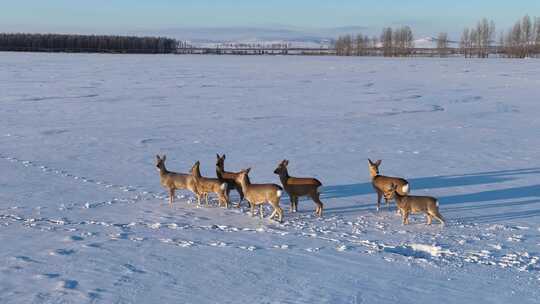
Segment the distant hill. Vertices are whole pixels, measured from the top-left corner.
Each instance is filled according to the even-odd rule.
[[[152,30],[134,32],[134,34],[149,35],[162,35],[184,41],[188,41],[195,45],[203,46],[214,45],[220,43],[235,43],[258,44],[285,43],[295,46],[311,47],[328,46],[338,35],[365,33],[371,29],[360,26],[354,26],[330,28],[295,28],[279,26],[277,27],[210,27],[174,28],[151,31]]]
[[[426,37],[415,39],[414,42],[416,48],[436,48],[437,46],[438,39],[430,36],[426,36]],[[449,43],[449,47],[458,47],[458,42],[456,41],[451,41],[450,39]]]

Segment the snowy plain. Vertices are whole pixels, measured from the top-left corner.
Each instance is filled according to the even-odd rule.
[[[273,303],[540,303],[540,60],[399,59],[277,56],[273,57],[0,53],[0,303]],[[215,153],[226,153],[225,169],[234,171],[251,166],[251,181],[280,183],[273,170],[284,157],[290,160],[289,170],[292,176],[313,176],[321,180],[325,215],[317,219],[312,201],[301,199],[298,213],[288,213],[288,197],[281,198],[285,214],[283,224],[249,215],[246,208],[198,208],[189,192],[179,192],[173,208],[167,207],[167,192],[160,187],[154,160],[156,153],[167,154],[167,169],[186,173],[194,162],[200,159],[203,175],[215,176]],[[438,196],[447,226],[426,226],[424,216],[413,216],[410,225],[402,226],[393,204],[377,213],[366,158],[382,159],[382,174],[407,177],[413,193]]]

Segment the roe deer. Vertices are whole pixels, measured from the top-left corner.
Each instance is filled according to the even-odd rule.
[[[443,226],[445,222],[439,211],[439,204],[436,198],[428,196],[422,196],[402,195],[397,191],[399,187],[392,183],[389,189],[385,190],[384,194],[385,198],[389,200],[395,198],[397,206],[401,214],[403,223],[404,225],[409,223],[408,218],[410,214],[421,213],[425,213],[427,217],[427,224],[431,226],[432,218],[436,218]]]
[[[264,203],[269,203],[274,209],[270,216],[271,220],[277,213],[279,222],[282,222],[283,211],[279,204],[282,193],[282,188],[275,184],[251,184],[248,175],[251,169],[249,168],[241,171],[239,176],[237,177],[237,181],[241,186],[246,200],[250,203],[251,215],[254,216],[255,208],[258,205],[260,209],[260,215],[263,219],[263,207]]]
[[[224,153],[221,157],[218,153],[217,155],[216,168],[216,175],[218,179],[227,183],[227,196],[232,189],[236,189],[240,197],[240,200],[237,207],[239,207],[244,198],[244,194],[243,194],[241,186],[236,180],[241,173],[229,172],[225,171],[224,166],[224,162],[226,157]]]
[[[290,162],[287,160],[283,160],[273,172],[279,176],[284,189],[289,194],[291,205],[291,212],[297,212],[298,198],[302,196],[309,196],[317,206],[315,212],[318,216],[322,216],[323,208],[323,204],[320,200],[319,188],[322,184],[320,181],[314,178],[298,178],[289,176],[287,167]]]
[[[224,204],[227,209],[228,207],[229,201],[227,193],[227,183],[220,180],[216,178],[209,178],[201,176],[200,169],[200,162],[196,161],[191,170],[191,173],[195,181],[196,187],[196,193],[199,206],[200,204],[200,197],[204,196],[206,201],[206,205],[208,205],[208,194],[213,193],[217,194],[220,207]]]
[[[169,190],[169,205],[172,206],[176,189],[181,190],[185,189],[189,190],[194,193],[198,193],[197,192],[195,181],[193,177],[189,174],[179,173],[168,171],[165,166],[166,155],[160,156],[156,154],[156,166],[159,172],[160,176],[160,184],[164,187]]]
[[[368,165],[371,177],[372,177],[372,185],[377,194],[377,211],[379,211],[381,199],[385,190],[388,190],[391,185],[395,184],[398,192],[402,195],[407,195],[409,192],[409,185],[408,181],[402,178],[396,177],[391,177],[379,175],[379,167],[382,161],[383,160],[377,160],[376,162],[372,162],[369,158],[368,160]],[[388,207],[390,201],[385,198]]]

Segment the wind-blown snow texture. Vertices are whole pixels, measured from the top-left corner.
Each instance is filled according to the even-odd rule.
[[[538,303],[540,279],[540,119],[540,61],[305,57],[159,56],[40,54],[0,53],[0,303],[369,303]],[[160,186],[154,162],[155,153],[167,153],[167,169],[185,172],[198,159],[204,175],[214,176],[215,153],[227,153],[226,170],[252,167],[251,179],[255,182],[280,182],[272,172],[281,159],[289,158],[291,175],[316,177],[323,182],[324,218],[315,218],[313,202],[301,200],[298,214],[288,213],[288,197],[281,198],[285,213],[284,224],[249,216],[245,208],[197,207],[190,192],[179,192],[173,209],[166,206],[167,194]],[[413,193],[438,196],[448,226],[426,226],[424,216],[414,216],[409,226],[402,226],[394,206],[376,213],[366,158],[382,159],[382,174],[408,177]]]

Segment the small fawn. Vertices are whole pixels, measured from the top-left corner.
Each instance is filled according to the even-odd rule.
[[[227,183],[227,196],[233,188],[239,193],[240,200],[237,207],[239,207],[244,198],[244,194],[243,194],[241,186],[236,180],[240,174],[239,172],[229,172],[225,171],[224,166],[224,162],[226,157],[224,153],[221,157],[218,153],[217,155],[216,166],[216,175],[218,179]]]
[[[275,184],[251,184],[247,174],[250,172],[251,168],[241,170],[236,180],[240,184],[246,200],[250,203],[251,215],[254,216],[255,208],[258,205],[260,209],[260,215],[263,219],[263,207],[264,203],[269,203],[274,209],[270,216],[271,220],[277,213],[279,223],[282,222],[283,214],[283,210],[279,205],[282,192],[282,188]]]
[[[323,204],[320,199],[319,187],[323,184],[320,181],[314,178],[298,178],[289,176],[287,167],[290,161],[286,160],[283,160],[274,171],[275,174],[279,175],[283,187],[290,197],[291,206],[290,208],[291,212],[297,212],[298,202],[298,198],[302,196],[309,196],[316,205],[315,214],[322,217],[323,208]]]
[[[402,222],[404,225],[409,223],[408,218],[410,214],[421,213],[425,213],[427,217],[427,224],[431,226],[432,218],[436,218],[443,226],[445,222],[439,211],[439,204],[436,198],[428,196],[423,196],[401,195],[398,191],[398,186],[392,184],[384,193],[385,199],[390,200],[394,197],[397,205],[402,217]]]
[[[217,194],[220,206],[226,205],[224,206],[228,209],[229,201],[227,190],[227,183],[220,180],[216,178],[209,178],[201,176],[200,169],[200,162],[196,161],[191,170],[191,173],[195,181],[196,187],[196,194],[199,206],[201,196],[205,196],[206,205],[209,206],[208,199],[208,194],[213,193]]]
[[[409,185],[408,181],[402,178],[396,177],[391,177],[379,175],[379,167],[382,161],[383,160],[377,160],[376,162],[372,162],[369,158],[368,161],[368,166],[370,174],[372,178],[372,185],[377,194],[377,212],[380,208],[380,203],[384,193],[392,184],[395,184],[398,192],[402,195],[407,195],[409,192]],[[389,200],[385,198],[387,206],[389,206]]]
[[[172,208],[175,192],[175,190],[181,190],[185,189],[189,190],[194,193],[198,193],[197,192],[195,181],[193,177],[189,174],[179,173],[168,171],[165,166],[166,155],[160,156],[156,154],[156,166],[160,176],[160,184],[165,188],[169,190],[169,204]]]

